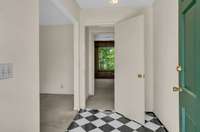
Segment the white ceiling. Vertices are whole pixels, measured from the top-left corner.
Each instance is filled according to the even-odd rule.
[[[72,23],[60,9],[56,7],[56,5],[50,0],[40,0],[40,25],[59,25],[70,24]]]
[[[153,2],[155,0],[119,0],[119,3],[117,5],[113,5],[109,2],[112,0],[76,0],[82,9],[83,8],[98,8],[113,7],[129,7],[138,8],[142,8],[150,6]]]

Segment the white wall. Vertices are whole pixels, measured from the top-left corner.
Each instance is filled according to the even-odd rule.
[[[38,14],[39,14],[38,0],[2,0],[0,3],[0,63],[13,63],[14,78],[6,80],[0,80],[0,106],[1,104],[0,113],[0,132],[39,132],[39,18]]]
[[[48,26],[40,26],[40,91],[41,93],[52,94],[73,94],[73,90],[74,86],[73,87],[74,76],[73,69],[74,71],[74,66],[73,45],[73,25],[69,24],[68,25]]]
[[[159,118],[165,125],[169,131],[170,132],[179,132],[179,111],[178,113],[179,108],[178,93],[173,93],[172,89],[174,85],[175,86],[178,85],[178,74],[176,71],[176,66],[178,63],[178,1],[174,0],[156,0],[154,4],[154,85],[155,88],[154,93],[154,111]]]

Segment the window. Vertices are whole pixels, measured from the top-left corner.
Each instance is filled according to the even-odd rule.
[[[115,68],[114,62],[114,58],[115,60],[114,55],[114,47],[99,47],[98,50],[98,58],[99,56],[98,61],[99,61],[98,64],[98,71],[112,71],[110,72],[114,71],[114,66]]]
[[[95,77],[98,78],[114,78],[115,59],[115,52],[114,45],[114,41],[95,41]]]

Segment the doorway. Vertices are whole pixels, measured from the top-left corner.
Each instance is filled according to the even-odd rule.
[[[114,71],[115,65],[114,61],[115,57],[114,48],[114,41],[96,41],[94,42],[95,46],[95,88],[95,95],[91,97],[88,98],[87,107],[92,108],[96,108],[109,110],[113,110],[114,108]]]
[[[95,44],[94,42],[102,38],[104,39],[100,41],[107,41],[109,37],[103,37],[107,33],[112,33],[112,37],[115,42],[115,73],[113,83],[114,81],[114,107],[112,107],[114,110],[143,124],[145,120],[145,99],[144,76],[144,15],[141,15],[134,17],[121,21],[117,23],[112,26],[112,32],[105,31],[101,28],[107,28],[109,27],[97,26],[82,26],[81,38],[82,44],[81,51],[83,56],[81,61],[86,65],[81,66],[86,70],[81,75],[83,83],[86,77],[86,85],[84,82],[81,90],[81,100],[85,100],[82,106],[84,108],[96,108],[101,110],[105,108],[105,105],[100,107],[99,103],[92,101],[96,93],[95,88],[97,83],[94,74],[95,69],[93,60],[95,60],[94,55],[95,52],[90,52],[96,48],[94,48]],[[89,102],[93,102],[94,105],[89,105]],[[101,37],[97,37],[100,33]],[[100,96],[95,99],[100,99]],[[138,100],[141,102],[138,105]],[[101,85],[107,83],[102,83]]]
[[[73,27],[72,23],[67,25],[40,25],[40,114],[40,118],[41,132],[48,132],[53,130],[57,132],[60,132],[64,130],[66,126],[68,126],[73,119],[76,113],[73,108],[74,108],[73,77],[73,42]]]
[[[87,36],[86,40],[88,40],[88,45],[86,45],[86,48],[89,49],[89,53],[86,58],[89,58],[89,62],[88,60],[89,65],[87,66],[89,71],[93,71],[89,76],[89,85],[92,81],[93,83],[93,87],[89,87],[92,85],[89,86],[88,93],[88,97],[86,103],[86,107],[88,108],[104,110],[114,110],[114,78],[115,60],[114,39],[114,28],[112,27],[98,27],[95,26],[91,27],[87,27],[86,31],[88,35],[85,36]],[[91,79],[90,75],[93,74]],[[91,70],[91,64],[93,68]]]
[[[75,115],[79,106],[77,97],[79,98],[77,94],[77,87],[78,83],[74,83],[78,81],[76,72],[77,68],[77,48],[75,48],[77,45],[77,40],[78,28],[77,29],[78,24],[64,11],[59,8],[58,4],[60,3],[55,3],[55,1],[41,0],[39,4],[40,4],[40,57],[40,118],[40,132],[48,132],[52,131],[59,132],[63,132],[69,126]]]

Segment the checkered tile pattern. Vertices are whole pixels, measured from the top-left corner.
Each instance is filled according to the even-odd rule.
[[[108,111],[102,111],[94,109],[88,109],[84,110],[80,110],[78,114],[76,116],[66,132],[167,132],[167,131],[162,124],[153,113],[148,112],[146,115],[146,120],[144,125],[142,125],[132,120],[131,120],[116,112]]]

